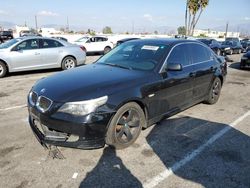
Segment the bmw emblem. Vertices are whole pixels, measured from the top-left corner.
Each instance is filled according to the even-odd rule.
[[[41,94],[45,93],[46,89],[44,88],[43,89],[42,88],[40,92]]]

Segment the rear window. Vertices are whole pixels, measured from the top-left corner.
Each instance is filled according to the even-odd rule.
[[[42,47],[45,48],[52,48],[59,47],[63,46],[61,43],[55,40],[45,39],[43,39],[42,42]]]

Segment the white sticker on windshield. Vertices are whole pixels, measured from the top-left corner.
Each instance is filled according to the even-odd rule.
[[[151,50],[156,51],[160,48],[157,46],[153,46],[145,45],[140,49]]]

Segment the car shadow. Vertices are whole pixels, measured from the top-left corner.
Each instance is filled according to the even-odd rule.
[[[146,138],[153,151],[161,160],[166,167],[166,169],[172,169],[174,174],[182,179],[189,180],[185,183],[192,182],[206,188],[223,187],[250,187],[250,140],[249,136],[233,128],[229,130],[226,134],[221,137],[208,147],[204,149],[200,155],[198,155],[180,168],[176,168],[182,163],[179,162],[187,158],[187,156],[207,142],[214,135],[225,128],[229,128],[229,125],[188,117],[183,117],[163,121],[152,129],[150,133]],[[177,184],[181,181],[175,183],[175,187],[179,187],[183,186],[183,181],[181,186]]]
[[[246,67],[242,69],[241,67],[240,69],[240,62],[236,62],[236,63],[229,64],[231,65],[228,67],[235,69],[243,71],[246,70],[244,71],[250,70],[250,68]]]
[[[87,173],[86,178],[81,182],[80,187],[80,188],[95,187],[95,188],[100,187],[109,187],[107,188],[116,187],[142,187],[142,185],[140,181],[129,171],[123,163],[121,159],[116,155],[116,150],[110,147],[105,147],[103,151],[103,153],[98,163],[95,167],[91,172]]]
[[[195,183],[207,188],[222,187],[250,187],[250,140],[249,136],[233,128],[231,128],[228,132],[202,151],[202,153],[194,158],[177,170],[173,170],[174,175],[188,181],[184,183]],[[204,144],[212,137],[220,131],[229,127],[229,125],[195,118],[187,116],[175,118],[164,120],[152,128],[146,139],[153,152],[161,161],[165,165],[166,169],[172,169],[180,164],[181,161],[189,154]],[[116,151],[109,147],[105,147],[101,158],[91,172],[87,173],[86,177],[81,181],[80,188],[89,187],[143,187],[142,183],[129,171],[123,163],[121,158],[116,155]],[[159,187],[170,187],[176,185],[173,187],[183,187],[183,182],[183,181],[172,182],[176,180],[165,180],[164,184],[159,184]],[[146,156],[145,160],[150,160],[150,156]],[[148,180],[154,177],[147,177]],[[157,174],[160,172],[155,172],[152,174]],[[157,170],[157,167],[151,171]]]

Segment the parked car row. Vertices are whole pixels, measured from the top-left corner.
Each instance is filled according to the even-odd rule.
[[[84,64],[86,59],[86,54],[84,50],[80,46],[69,43],[65,41],[56,39],[41,37],[23,37],[10,40],[0,45],[0,78],[5,76],[9,72],[15,72],[22,71],[43,69],[54,68],[70,69],[80,65]]]
[[[218,40],[212,39],[206,39],[208,38],[200,39],[196,39],[198,40],[209,46],[217,55],[225,55],[229,54],[230,55],[235,54],[239,54],[245,51],[238,38],[234,38],[230,37],[232,38],[226,38],[225,41],[221,42],[216,41]]]

